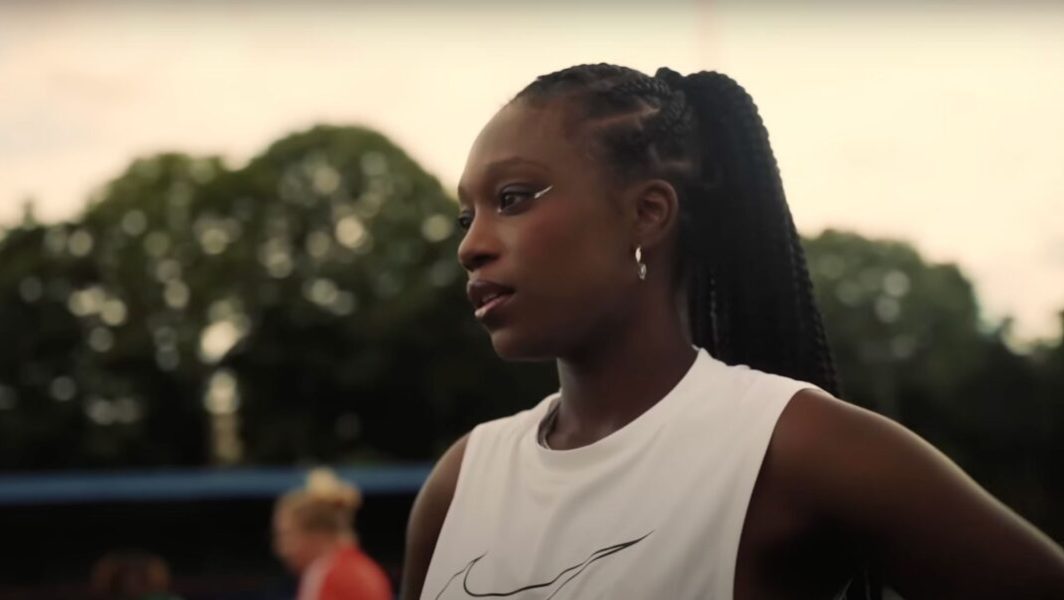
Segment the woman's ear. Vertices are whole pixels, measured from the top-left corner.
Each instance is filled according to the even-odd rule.
[[[641,182],[634,187],[634,225],[635,243],[645,248],[653,248],[669,238],[678,220],[679,212],[679,202],[678,193],[671,183],[662,179],[654,179]]]

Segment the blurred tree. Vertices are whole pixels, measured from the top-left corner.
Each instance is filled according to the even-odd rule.
[[[0,331],[10,343],[0,350],[0,449],[0,468],[16,469],[162,464],[263,463],[399,458],[427,459],[478,421],[512,412],[539,399],[556,384],[550,364],[531,368],[502,365],[472,318],[464,293],[464,276],[456,262],[455,207],[436,181],[381,135],[361,128],[319,127],[280,140],[241,170],[228,170],[218,159],[165,154],[139,160],[95,194],[83,216],[73,223],[42,227],[27,219],[0,243]]]
[[[246,441],[250,460],[270,462],[343,457],[428,458],[479,420],[512,412],[542,397],[555,383],[549,364],[537,369],[519,369],[501,364],[473,320],[464,292],[465,277],[456,261],[455,206],[436,181],[384,137],[370,131],[351,128],[319,127],[277,142],[238,174],[233,189],[212,199],[212,210],[221,215],[246,214],[251,218],[242,248],[219,256],[210,289],[239,298],[249,318],[246,337],[222,365],[235,371],[243,391]]]
[[[1054,533],[1057,540],[1064,540],[1064,511],[1059,510],[1064,504],[1064,309],[1059,314],[1061,336],[1057,340],[1045,342],[1033,351],[1033,360],[1038,376],[1044,421],[1039,429],[1042,436],[1035,472],[1041,484],[1042,504],[1039,508],[1046,516],[1046,530]]]
[[[843,380],[844,395],[851,400],[902,420],[920,419],[921,406],[954,401],[957,387],[979,364],[981,347],[986,339],[980,328],[977,303],[971,286],[954,264],[933,265],[926,263],[911,246],[902,242],[870,240],[851,233],[829,230],[805,241],[810,269],[828,333]]]
[[[185,315],[186,288],[174,287],[166,277],[180,264],[172,258],[185,249],[173,239],[180,239],[181,225],[170,219],[176,208],[191,198],[194,169],[210,163],[179,155],[166,155],[134,162],[128,171],[101,190],[79,222],[44,227],[24,224],[0,243],[0,290],[5,338],[23,340],[21,344],[5,346],[0,368],[12,371],[0,379],[18,382],[10,391],[22,399],[22,408],[0,416],[0,428],[17,428],[18,449],[0,456],[3,467],[24,469],[115,465],[202,464],[205,456],[203,412],[196,398],[202,369],[187,357],[193,325]]]
[[[94,269],[87,261],[74,259],[53,259],[41,251],[49,232],[32,224],[24,225],[7,233],[0,245],[0,336],[0,348],[0,467],[67,466],[76,450],[70,446],[71,438],[76,438],[83,419],[80,404],[71,402],[75,379],[86,358],[85,335],[80,323],[67,308],[67,300],[76,278],[91,277]]]

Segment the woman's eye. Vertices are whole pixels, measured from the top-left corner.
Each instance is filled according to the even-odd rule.
[[[505,210],[512,206],[529,198],[533,195],[533,192],[525,190],[503,190],[499,196],[499,207],[501,210]]]
[[[466,212],[462,212],[464,213],[459,214],[456,220],[457,225],[460,229],[464,231],[468,231],[472,224],[473,218],[473,214]]]

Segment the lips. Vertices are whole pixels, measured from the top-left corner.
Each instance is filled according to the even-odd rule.
[[[512,296],[514,292],[512,288],[493,282],[485,280],[472,280],[467,286],[467,294],[474,308],[476,319],[482,319]]]

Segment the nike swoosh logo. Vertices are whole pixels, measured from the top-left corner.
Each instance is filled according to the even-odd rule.
[[[462,589],[468,598],[497,598],[514,597],[523,592],[530,592],[534,590],[541,590],[549,595],[543,596],[536,594],[535,596],[544,600],[552,600],[567,585],[586,571],[593,563],[618,553],[637,544],[650,535],[652,531],[639,538],[596,550],[580,563],[576,564],[565,569],[549,580],[542,583],[531,584],[508,591],[488,591],[482,592],[471,590],[469,586],[469,580],[473,569],[488,553],[483,554],[470,561],[465,567],[454,574],[435,597],[435,600],[439,600],[455,580],[461,577]],[[532,598],[530,594],[524,598]]]

